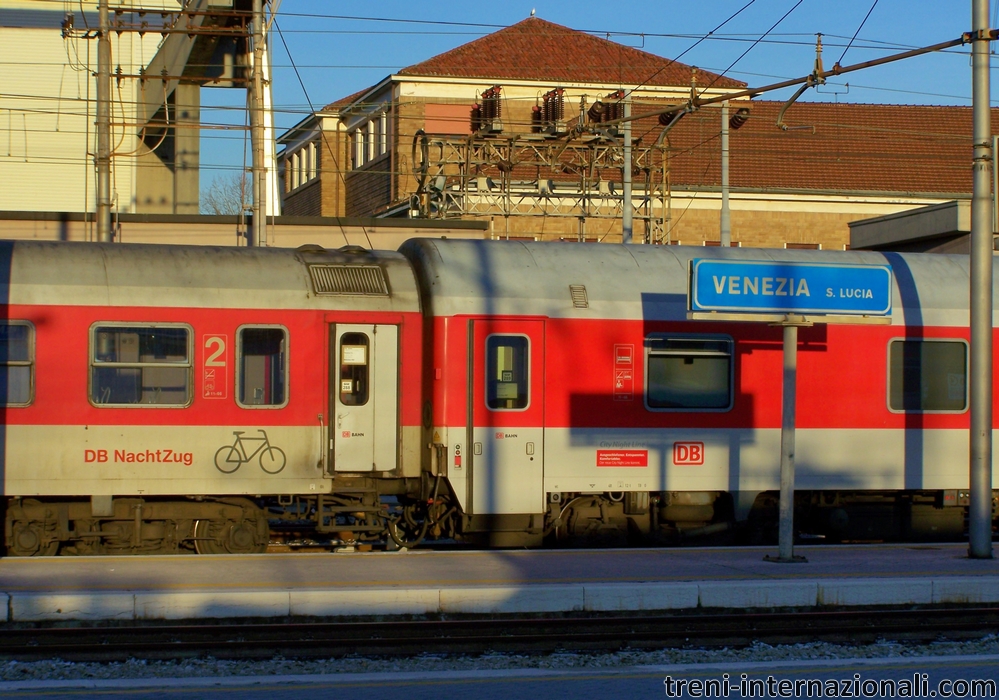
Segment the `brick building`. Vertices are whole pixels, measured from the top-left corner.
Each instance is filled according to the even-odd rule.
[[[330,104],[280,136],[284,213],[294,215],[460,218],[487,221],[495,237],[616,241],[621,240],[622,129],[593,130],[602,121],[595,104],[620,116],[619,90],[631,90],[632,114],[659,111],[684,102],[694,89],[703,96],[721,95],[745,87],[742,83],[533,17],[385,77],[380,83]],[[841,248],[850,243],[848,222],[971,196],[971,112],[970,108],[813,103],[797,103],[785,114],[786,130],[776,124],[783,102],[738,100],[729,107],[749,109],[749,120],[730,136],[732,239],[742,245]],[[704,244],[718,239],[720,200],[720,112],[708,106],[679,120],[666,136],[656,115],[633,122],[634,206],[646,229],[636,223],[636,239],[665,243]],[[572,132],[575,124],[587,125],[586,133]]]

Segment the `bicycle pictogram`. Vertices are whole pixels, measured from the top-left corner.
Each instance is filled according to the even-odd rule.
[[[240,466],[250,461],[259,454],[258,462],[261,469],[268,474],[276,474],[282,471],[286,464],[286,454],[279,448],[271,445],[265,431],[260,429],[261,437],[244,437],[245,431],[234,431],[235,440],[233,444],[221,447],[215,454],[215,464],[218,470],[227,474],[235,472]],[[259,443],[252,452],[248,452],[246,443]]]

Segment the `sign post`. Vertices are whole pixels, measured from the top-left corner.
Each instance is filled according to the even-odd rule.
[[[798,327],[819,323],[890,324],[892,273],[889,265],[824,264],[718,259],[696,259],[691,262],[688,301],[688,319],[697,320],[763,322],[783,328],[782,404],[778,557],[766,556],[765,560],[783,563],[804,562],[806,558],[794,555],[794,506],[797,346]]]

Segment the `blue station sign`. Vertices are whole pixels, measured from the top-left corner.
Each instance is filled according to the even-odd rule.
[[[888,315],[891,309],[892,273],[890,265],[819,264],[766,261],[744,261],[694,258],[692,262],[689,305],[691,311],[714,311],[762,313],[775,312],[848,315]]]

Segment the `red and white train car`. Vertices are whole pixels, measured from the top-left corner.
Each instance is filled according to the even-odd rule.
[[[796,457],[801,529],[843,538],[961,536],[968,485],[967,363],[968,359],[967,257],[949,256],[630,246],[600,246],[412,240],[401,249],[414,263],[428,319],[427,376],[433,401],[433,443],[461,510],[495,543],[529,542],[547,532],[578,534],[618,530],[702,533],[721,530],[735,522],[774,523],[779,484],[782,351],[782,329],[751,323],[687,321],[687,270],[696,257],[835,263],[890,263],[895,270],[891,326],[818,325],[800,330]]]
[[[317,508],[331,530],[343,501],[330,497],[337,476],[354,499],[376,510],[377,495],[363,485],[370,474],[399,481],[420,476],[420,414],[421,320],[415,279],[407,260],[393,252],[252,249],[18,242],[0,244],[5,310],[2,326],[7,400],[3,423],[3,494],[7,502],[6,546],[14,554],[53,553],[61,546],[73,552],[169,552],[194,543],[200,551],[263,551],[269,540],[267,500],[279,500],[300,519],[317,519]]]
[[[738,529],[760,534],[776,521],[781,397],[781,330],[761,324],[687,321],[687,270],[693,257],[892,264],[895,280],[891,326],[817,326],[801,330],[798,373],[797,502],[801,531],[852,539],[957,536],[963,532],[968,479],[967,348],[967,258],[946,256],[422,240],[405,243],[399,253],[312,247],[289,250],[20,242],[0,244],[0,357],[5,405],[0,439],[6,549],[11,554],[263,551],[273,536],[412,544],[426,537],[451,537],[500,546],[532,546],[550,538],[626,533],[674,538]]]

